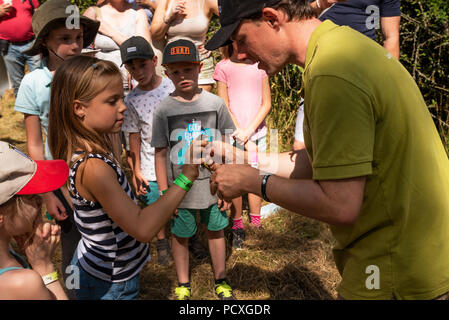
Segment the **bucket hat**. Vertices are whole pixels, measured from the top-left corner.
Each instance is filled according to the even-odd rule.
[[[76,7],[67,0],[49,0],[37,8],[32,17],[32,28],[35,35],[35,39],[31,47],[24,53],[28,55],[36,55],[41,53],[41,49],[42,43],[45,37],[53,28],[59,22],[78,18],[73,16],[73,10],[67,10],[68,6]],[[80,25],[83,25],[83,48],[85,48],[91,44],[94,40],[100,25],[100,22],[96,21],[84,16],[79,15],[79,18]]]

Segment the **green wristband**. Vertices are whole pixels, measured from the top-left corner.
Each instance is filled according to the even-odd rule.
[[[193,184],[193,182],[184,175],[181,173],[176,179],[174,182],[174,183],[186,191],[189,191],[191,188]]]

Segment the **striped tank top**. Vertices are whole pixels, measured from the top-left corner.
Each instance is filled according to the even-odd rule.
[[[141,243],[126,233],[116,224],[115,224],[104,210],[99,202],[95,202],[84,199],[78,192],[75,185],[75,177],[80,164],[84,161],[84,157],[79,157],[82,153],[77,151],[72,158],[73,162],[70,169],[69,181],[70,185],[70,194],[74,207],[74,219],[81,236],[76,252],[77,254],[79,263],[84,270],[91,275],[108,282],[120,282],[128,280],[138,274],[144,265],[150,258],[149,245]],[[136,202],[135,197],[123,171],[114,162],[102,155],[98,154],[88,154],[88,158],[96,158],[101,160],[113,168],[117,175],[117,181],[132,200]]]

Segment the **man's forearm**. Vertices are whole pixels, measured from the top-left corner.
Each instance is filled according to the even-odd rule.
[[[312,179],[312,168],[309,161],[307,153],[304,148],[302,150],[280,153],[258,153],[259,170],[271,173],[284,178],[303,179]],[[251,156],[246,151],[246,159]]]
[[[268,178],[266,185],[266,195],[271,202],[275,203],[288,210],[298,213],[307,217],[319,220],[323,222],[335,225],[349,225],[353,224],[358,215],[359,208],[355,210],[352,204],[357,202],[358,197],[362,197],[359,192],[353,192],[354,198],[348,196],[347,203],[336,200],[335,194],[324,188],[321,182],[308,179],[288,179],[273,175]],[[252,193],[262,196],[261,190],[263,175],[256,175],[254,171],[245,178],[245,192]],[[349,184],[359,187],[359,181],[351,181],[349,180],[334,181],[334,188],[341,184],[342,188],[346,188]],[[248,167],[248,170],[255,170],[255,169]]]
[[[399,59],[400,51],[399,44],[399,40],[397,39],[386,39],[383,44],[384,48],[393,56],[397,59]]]

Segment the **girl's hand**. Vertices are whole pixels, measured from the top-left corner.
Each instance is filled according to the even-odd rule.
[[[44,199],[48,213],[52,216],[55,220],[60,221],[64,220],[68,218],[68,215],[64,206],[62,203],[56,196],[53,192],[49,192],[42,195]]]
[[[59,243],[60,239],[60,226],[53,224],[46,222],[48,223],[39,224],[34,234],[29,243],[25,243],[24,247],[24,251],[26,255],[27,259],[29,263],[34,269],[38,268],[47,269],[53,267],[53,262],[52,264],[51,259]]]
[[[142,196],[146,194],[150,190],[148,181],[146,180],[140,171],[141,170],[135,170],[133,181],[134,179],[136,183],[135,187],[136,193],[138,196]]]
[[[240,144],[245,145],[248,141],[251,134],[247,129],[241,129],[239,128],[233,132],[231,136]]]
[[[201,163],[205,162],[205,160],[202,156],[202,152],[209,142],[204,140],[200,140],[202,136],[198,136],[197,138],[192,141],[185,155],[186,159],[186,163],[182,169],[182,173],[186,176],[192,181],[196,180],[199,174],[198,168]]]

